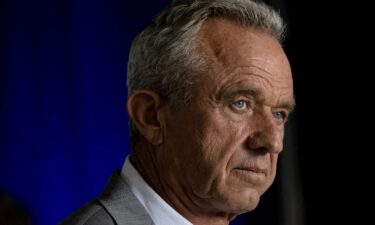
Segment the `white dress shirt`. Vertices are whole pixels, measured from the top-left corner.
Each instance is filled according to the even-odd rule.
[[[152,219],[155,225],[194,225],[181,215],[175,210],[167,203],[147,184],[138,172],[134,167],[130,161],[128,156],[126,159],[121,171],[121,176],[126,182],[129,185],[132,192],[143,206]]]

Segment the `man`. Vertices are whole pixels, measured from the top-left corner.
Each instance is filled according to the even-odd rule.
[[[270,186],[275,178],[277,158],[283,147],[284,125],[294,104],[292,78],[289,63],[280,44],[284,27],[278,14],[265,5],[248,0],[199,0],[191,1],[177,0],[160,13],[148,27],[137,36],[132,45],[128,68],[128,86],[129,92],[127,107],[130,118],[132,153],[127,159],[121,172],[115,172],[104,192],[95,200],[82,208],[61,224],[117,224],[142,225],[146,224],[167,225],[173,224],[220,225],[227,224],[239,214],[255,209],[261,196]]]

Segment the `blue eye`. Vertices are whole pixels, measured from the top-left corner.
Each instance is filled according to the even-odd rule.
[[[283,112],[277,111],[279,112],[274,112],[273,115],[275,119],[280,120],[285,120],[286,118],[285,114]]]
[[[240,100],[233,103],[233,104],[236,108],[240,109],[244,109],[242,108],[246,107],[246,101],[242,100]]]

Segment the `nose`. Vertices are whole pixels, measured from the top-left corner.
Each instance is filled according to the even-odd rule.
[[[283,148],[284,126],[277,123],[272,114],[263,116],[261,118],[257,118],[256,122],[254,122],[251,128],[251,133],[248,138],[247,142],[249,149],[262,152],[279,153],[281,152]]]

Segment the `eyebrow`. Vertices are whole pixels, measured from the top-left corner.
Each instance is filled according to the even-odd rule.
[[[252,88],[246,87],[241,87],[239,88],[226,90],[222,95],[223,98],[226,99],[232,99],[240,95],[246,96],[250,96],[261,102],[265,100],[265,96],[264,95],[260,89],[251,87]]]
[[[248,87],[242,87],[230,90],[226,90],[221,96],[222,98],[231,100],[232,99],[239,95],[253,97],[256,101],[257,102],[263,102],[265,101],[265,97],[262,90],[258,88],[254,87],[250,87],[246,86]],[[295,99],[294,97],[289,101],[283,101],[275,107],[279,108],[283,108],[287,110],[290,114],[294,110],[296,103],[295,104]]]
[[[280,108],[284,108],[288,110],[289,113],[293,112],[295,108],[295,104],[296,105],[294,97],[293,97],[291,101],[285,102],[283,102],[280,104],[279,105]]]

